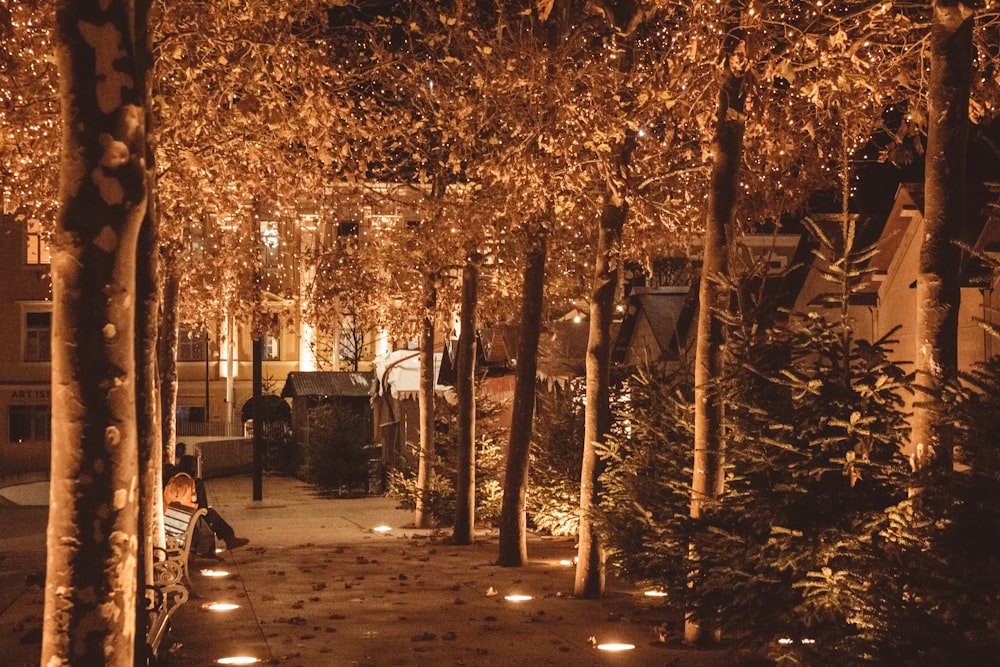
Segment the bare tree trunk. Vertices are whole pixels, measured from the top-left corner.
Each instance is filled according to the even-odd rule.
[[[160,411],[161,422],[163,463],[175,462],[176,434],[176,411],[178,384],[177,354],[179,329],[178,314],[178,300],[180,284],[180,277],[176,265],[177,259],[174,253],[169,251],[163,255],[163,290],[160,308],[160,326],[158,346],[158,363],[161,386],[160,391],[161,406]],[[205,344],[207,349],[207,331]]]
[[[533,424],[536,384],[538,346],[541,333],[544,290],[544,277],[547,248],[547,230],[527,230],[529,247],[523,277],[521,317],[514,396],[504,481],[500,528],[498,566],[519,567],[527,564],[526,527],[526,501],[530,447]]]
[[[586,359],[586,398],[583,453],[581,472],[578,550],[575,578],[575,596],[593,598],[603,596],[605,580],[605,554],[598,535],[593,526],[593,513],[600,500],[599,478],[601,470],[597,446],[605,440],[611,428],[610,386],[611,351],[614,302],[620,279],[620,259],[618,253],[628,208],[624,193],[626,173],[634,143],[634,136],[630,131],[622,144],[618,146],[614,173],[608,178],[607,193],[601,215],[590,309],[589,335]]]
[[[966,151],[968,132],[968,114],[973,51],[972,44],[974,13],[964,4],[935,1],[930,41],[930,75],[928,95],[928,133],[925,169],[923,240],[920,250],[917,284],[916,384],[921,394],[914,404],[911,436],[915,466],[920,469],[934,462],[946,468],[952,466],[951,444],[942,441],[941,424],[936,423],[931,405],[943,383],[957,371],[957,331],[960,300],[960,251],[956,244],[965,217],[966,175]]]
[[[694,421],[694,458],[690,515],[699,518],[704,501],[721,496],[724,486],[724,464],[723,405],[716,386],[723,370],[724,333],[722,323],[714,311],[725,307],[725,294],[715,279],[727,270],[727,231],[733,220],[739,181],[739,169],[743,145],[745,93],[743,79],[747,58],[743,36],[737,29],[739,10],[731,3],[729,28],[722,46],[722,79],[718,102],[717,123],[712,147],[713,159],[704,237],[702,271],[700,280],[694,377],[695,416]],[[713,633],[689,616],[684,630],[687,642],[705,642]],[[697,545],[692,549],[692,568],[697,568]]]
[[[162,448],[160,414],[160,387],[158,371],[157,347],[159,326],[160,298],[158,268],[158,233],[156,217],[154,176],[150,170],[148,184],[150,199],[146,217],[139,235],[137,256],[136,305],[136,388],[137,440],[140,493],[139,522],[139,549],[141,569],[138,613],[143,622],[137,624],[140,630],[145,629],[145,587],[153,585],[153,546],[164,546],[165,541],[163,521],[162,482]],[[145,650],[145,641],[136,646]]]
[[[456,507],[453,536],[453,541],[460,545],[472,545],[474,540],[476,496],[475,417],[476,411],[475,388],[476,339],[478,326],[477,307],[480,257],[476,255],[468,258],[463,269],[461,310],[460,315],[461,328],[457,348],[456,390],[458,406],[457,423],[457,458]]]
[[[146,591],[154,584],[153,569],[153,548],[165,546],[162,493],[162,449],[160,411],[160,380],[158,370],[158,341],[161,297],[159,267],[159,227],[154,150],[147,139],[145,160],[147,204],[145,215],[138,237],[136,257],[136,401],[138,465],[140,490],[138,560],[140,567],[137,584],[136,656],[146,657],[147,647],[145,636],[148,625]],[[151,49],[148,27],[149,2],[141,2],[136,7],[136,56],[143,89],[145,128],[147,138],[152,135],[152,97],[149,73]]]
[[[63,125],[61,204],[53,246],[52,437],[51,482],[41,665],[132,666],[135,657],[136,635],[139,481],[136,423],[136,241],[148,208],[144,59],[138,55],[145,29],[136,31],[135,17],[146,17],[142,7],[125,0],[86,2],[63,0],[57,4],[55,40],[60,73]]]
[[[437,300],[436,275],[432,272],[425,275],[424,296],[425,313],[420,341],[420,377],[418,395],[418,405],[420,425],[417,484],[417,495],[415,505],[415,526],[419,528],[431,528],[432,518],[427,504],[433,486],[434,476],[433,465],[435,456],[434,425],[434,395],[435,379],[434,356],[434,311]]]

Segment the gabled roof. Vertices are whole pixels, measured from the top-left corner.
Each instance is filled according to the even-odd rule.
[[[369,372],[289,372],[281,396],[285,398],[292,398],[310,396],[368,397],[374,395],[374,374]]]
[[[909,246],[920,241],[917,235],[920,229],[913,222],[922,220],[924,208],[923,184],[917,183],[903,183],[898,186],[894,203],[877,244],[877,253],[872,257],[870,265],[876,271],[876,281],[887,279],[898,267]],[[959,242],[971,248],[972,252],[995,256],[1000,249],[1000,217],[997,206],[1000,199],[1000,187],[991,181],[968,191],[966,203],[967,216]],[[963,275],[966,285],[974,284],[977,279],[992,275],[992,269],[982,266],[981,258],[973,257],[965,263]],[[876,283],[868,289],[875,291],[878,287]]]
[[[681,314],[689,295],[689,288],[685,287],[652,290],[644,289],[636,289],[634,293],[638,306],[638,313],[646,318],[661,350],[668,350],[678,334],[678,325]]]
[[[900,184],[897,189],[893,206],[888,216],[877,244],[877,253],[871,258],[870,267],[875,270],[876,275],[884,277],[901,254],[900,249],[912,243],[916,229],[911,223],[915,218],[919,218],[922,214],[924,204],[922,186],[918,184]]]

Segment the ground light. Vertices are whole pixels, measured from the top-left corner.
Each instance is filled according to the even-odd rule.
[[[515,602],[528,601],[533,599],[531,595],[515,594],[507,595],[504,599],[511,602]]]
[[[259,663],[260,659],[249,656],[231,656],[218,659],[215,663],[222,665],[249,665]]]
[[[603,643],[597,645],[597,649],[608,652],[622,652],[635,649],[635,645],[627,643]]]
[[[233,610],[239,608],[239,605],[231,603],[211,602],[203,604],[202,608],[204,609],[214,611],[228,611]]]
[[[666,597],[667,593],[663,591],[659,590],[648,590],[643,593],[645,597]]]
[[[229,571],[208,569],[203,569],[199,571],[202,576],[209,577],[220,578],[229,576]]]
[[[386,533],[392,530],[391,526],[385,525],[380,525],[371,529],[375,532],[380,533]]]

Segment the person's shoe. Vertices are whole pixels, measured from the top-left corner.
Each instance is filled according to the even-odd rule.
[[[249,539],[245,538],[237,537],[233,536],[224,540],[226,545],[227,550],[233,550],[241,546],[243,546],[249,543]]]

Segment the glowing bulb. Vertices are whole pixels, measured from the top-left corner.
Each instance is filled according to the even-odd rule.
[[[620,652],[632,650],[635,648],[635,644],[623,643],[604,643],[597,645],[597,649],[599,650],[611,652]]]
[[[391,526],[384,525],[380,525],[371,529],[375,532],[380,533],[386,533],[392,530]]]
[[[239,605],[231,603],[225,603],[213,602],[211,603],[207,603],[203,605],[204,609],[215,611],[226,611],[233,610],[239,608]]]
[[[230,572],[222,570],[203,569],[199,571],[201,575],[207,577],[214,577],[219,578],[229,576]]]
[[[532,596],[528,595],[518,594],[513,594],[507,595],[504,599],[511,602],[515,602],[528,601],[532,599]]]

